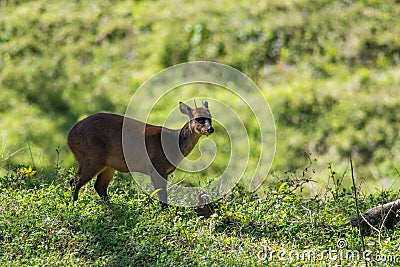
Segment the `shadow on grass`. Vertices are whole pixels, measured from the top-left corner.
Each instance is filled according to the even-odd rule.
[[[157,259],[157,250],[163,246],[162,241],[160,237],[161,231],[157,232],[154,225],[158,215],[163,211],[154,203],[142,203],[148,205],[134,205],[115,203],[105,204],[100,199],[93,205],[98,205],[99,209],[98,215],[92,216],[73,216],[71,219],[75,229],[73,230],[76,234],[85,236],[84,240],[79,245],[80,248],[78,257],[87,259],[91,262],[105,266],[142,266],[151,265],[155,263]],[[150,211],[154,204],[153,212]]]

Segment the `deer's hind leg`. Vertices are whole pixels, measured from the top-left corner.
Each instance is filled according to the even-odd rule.
[[[76,176],[77,177],[70,180],[70,184],[74,183],[75,187],[73,197],[73,201],[76,201],[78,198],[78,194],[81,187],[92,179],[93,177],[104,169],[104,166],[83,164],[80,164]]]
[[[115,172],[115,170],[114,169],[110,167],[107,167],[104,169],[98,174],[94,187],[99,196],[106,202],[108,203],[109,201],[107,190],[109,184],[112,179]]]
[[[79,166],[77,171],[74,177],[72,177],[69,181],[69,185],[72,186],[70,187],[75,186],[75,183],[76,185],[78,179],[79,179],[81,171],[81,167]]]

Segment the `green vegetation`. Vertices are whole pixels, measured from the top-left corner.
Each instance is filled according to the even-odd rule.
[[[270,186],[266,192],[268,198],[261,200],[258,196],[246,193],[239,187],[214,204],[216,214],[208,219],[197,217],[193,209],[172,207],[162,211],[157,201],[137,190],[131,177],[118,175],[110,188],[111,206],[102,203],[93,188],[93,182],[82,189],[79,201],[72,205],[70,191],[64,182],[75,170],[59,170],[51,180],[46,175],[32,174],[32,169],[17,169],[8,172],[0,181],[0,261],[2,266],[208,266],[294,266],[324,266],[328,264],[342,266],[363,266],[365,262],[362,255],[366,255],[372,266],[395,266],[400,260],[398,245],[400,234],[399,230],[386,230],[365,237],[365,251],[362,246],[357,230],[344,225],[349,217],[354,216],[354,202],[350,191],[342,188],[335,174],[331,178],[332,186],[320,195],[310,199],[302,198],[293,192],[294,184],[284,183],[276,187]],[[363,210],[380,203],[387,202],[396,197],[391,192],[382,192],[376,195],[361,196],[360,200]]]
[[[335,249],[339,238],[346,239],[348,249],[362,250],[357,231],[339,227],[355,214],[347,170],[350,153],[354,160],[362,194],[360,201],[362,210],[395,199],[399,176],[397,169],[400,156],[400,85],[400,6],[396,0],[328,1],[271,0],[267,1],[136,1],[0,1],[0,265],[71,265],[78,266],[165,265],[169,266],[206,265],[261,265],[266,263],[257,256],[263,247],[277,254],[280,250]],[[124,113],[131,97],[140,85],[155,73],[171,65],[194,60],[206,60],[219,62],[235,67],[253,79],[262,90],[271,107],[276,122],[277,148],[272,173],[257,193],[261,199],[238,188],[230,195],[216,204],[216,216],[207,220],[195,216],[193,210],[173,207],[166,211],[160,211],[156,202],[139,191],[130,177],[118,175],[110,190],[112,205],[108,207],[101,203],[90,185],[86,185],[76,206],[70,204],[70,193],[65,184],[76,165],[66,145],[66,135],[71,126],[86,115],[101,111]],[[395,229],[366,237],[367,249],[399,258],[398,248],[399,230]],[[188,183],[205,183],[227,165],[224,150],[206,172],[188,178]],[[164,118],[167,110],[182,100],[180,96],[172,94],[161,100],[151,118],[155,122]],[[316,159],[306,176],[317,182],[308,182],[296,189],[292,182],[305,179],[300,172],[283,172],[287,170],[301,170],[309,164],[309,158]],[[217,132],[210,137],[220,148],[227,145],[227,134],[216,125]],[[344,265],[359,265],[364,261],[332,261]],[[257,137],[256,125],[249,123],[249,136]],[[283,262],[275,259],[270,266],[284,266]],[[174,180],[191,175],[177,172]],[[216,92],[228,102],[237,100]],[[309,262],[318,266],[327,261],[316,260]],[[175,126],[183,125],[186,119],[182,116]],[[255,165],[254,155],[250,155],[249,166]]]
[[[67,1],[2,1],[0,12],[0,88],[1,158],[10,166],[25,163],[48,169],[56,154],[56,148],[60,148],[62,161],[70,167],[74,161],[66,146],[66,132],[80,118],[99,111],[124,113],[130,98],[142,82],[161,69],[179,63],[194,60],[206,60],[217,61],[235,67],[251,77],[264,91],[276,120],[277,134],[277,152],[273,167],[280,170],[302,168],[307,163],[302,156],[304,152],[312,153],[324,170],[328,161],[342,170],[346,167],[348,155],[352,152],[361,177],[385,187],[392,184],[399,155],[399,103],[396,98],[399,94],[400,27],[397,22],[400,12],[400,7],[393,1],[342,1],[333,3],[329,1],[292,1],[240,2],[219,1],[212,5],[205,3],[182,3],[178,1],[141,1],[135,4],[128,1],[75,2]],[[176,103],[180,100],[174,98],[163,102]],[[158,117],[166,117],[160,108]],[[217,144],[223,141],[214,135]]]

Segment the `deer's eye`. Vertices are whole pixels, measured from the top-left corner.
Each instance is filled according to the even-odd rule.
[[[199,118],[195,118],[195,121],[199,123],[200,124],[205,124],[208,119],[209,121],[209,118],[203,117],[197,117]]]

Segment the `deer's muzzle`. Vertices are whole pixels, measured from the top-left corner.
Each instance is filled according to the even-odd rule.
[[[214,131],[214,127],[213,129],[211,122],[210,124],[210,120],[206,120],[205,125],[206,129],[205,134],[208,135],[213,133]]]

